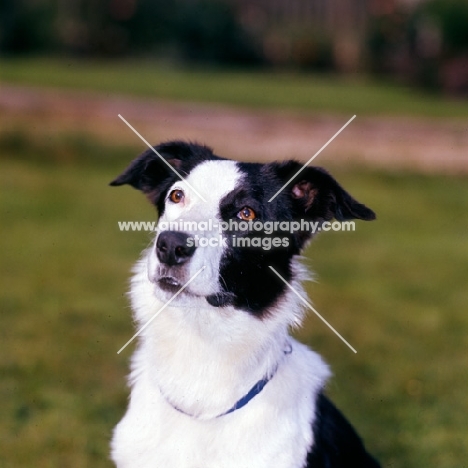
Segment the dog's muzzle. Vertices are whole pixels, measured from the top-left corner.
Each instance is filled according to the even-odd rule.
[[[177,266],[186,263],[193,255],[196,249],[196,245],[189,246],[187,242],[190,236],[184,233],[176,231],[163,231],[158,237],[156,244],[156,253],[157,257],[162,264],[169,266]]]
[[[159,288],[166,292],[174,294],[178,292],[184,283],[189,279],[186,264],[193,256],[197,247],[188,241],[191,237],[190,235],[179,231],[162,231],[156,240],[155,249],[156,256],[160,263],[157,269],[157,275],[155,275],[154,282],[158,284]],[[214,307],[225,307],[233,304],[234,300],[234,295],[228,292],[220,291],[206,295],[206,293],[198,293],[191,291],[185,290],[185,293],[189,293],[196,296],[205,296],[208,303]]]

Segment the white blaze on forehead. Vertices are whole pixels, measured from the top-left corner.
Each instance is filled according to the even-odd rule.
[[[186,202],[183,211],[184,213],[179,212],[178,216],[186,215],[189,210],[192,216],[198,218],[202,217],[208,219],[217,217],[219,213],[220,200],[230,192],[238,185],[242,175],[239,170],[236,162],[227,160],[203,162],[194,168],[186,178],[187,182],[183,181],[179,181],[174,184],[171,189],[181,189],[185,192]],[[190,187],[191,186],[206,199],[206,203],[198,197]],[[170,205],[166,208],[172,211]]]
[[[187,177],[187,181],[197,190],[201,192],[207,201],[208,206],[215,208],[217,213],[219,207],[219,203],[221,199],[235,188],[241,178],[241,174],[235,161],[207,161],[197,166]]]
[[[227,160],[205,161],[194,168],[186,178],[187,182],[181,180],[174,183],[168,193],[176,189],[184,191],[184,201],[179,203],[166,202],[165,211],[159,222],[167,222],[184,220],[185,225],[181,229],[195,239],[199,236],[206,239],[216,238],[217,244],[197,247],[192,257],[185,267],[188,279],[203,269],[203,270],[190,285],[187,290],[194,294],[205,296],[219,292],[221,288],[219,282],[219,271],[221,259],[225,248],[219,229],[216,225],[220,214],[220,201],[238,186],[242,178],[242,174],[238,167],[236,162]],[[154,272],[158,269],[152,262],[157,260],[154,254],[148,263],[150,271]],[[193,188],[205,198],[206,203],[195,193]],[[195,227],[187,227],[187,222],[196,222]],[[204,224],[208,226],[211,219],[213,227],[200,227]]]

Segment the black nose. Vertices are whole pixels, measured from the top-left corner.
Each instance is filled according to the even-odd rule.
[[[165,231],[159,234],[156,244],[156,254],[161,263],[171,266],[183,264],[192,256],[196,248],[195,245],[191,245],[188,241],[190,236],[184,233],[176,231]]]

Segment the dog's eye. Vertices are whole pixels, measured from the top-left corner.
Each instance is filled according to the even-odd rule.
[[[183,201],[184,199],[184,192],[181,190],[177,190],[179,189],[175,190],[174,190],[170,193],[169,198],[173,203],[179,203]]]
[[[253,209],[250,209],[252,208],[245,206],[247,207],[243,207],[237,214],[237,217],[243,220],[247,221],[252,220],[256,218],[256,214]]]

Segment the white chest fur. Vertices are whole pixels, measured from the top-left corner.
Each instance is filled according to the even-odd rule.
[[[177,411],[164,399],[148,374],[149,369],[135,369],[140,375],[133,385],[130,405],[127,413],[115,430],[112,455],[118,468],[264,468],[268,467],[283,468],[302,468],[307,452],[313,443],[311,426],[315,411],[315,396],[322,386],[329,372],[317,355],[298,343],[293,342],[293,352],[285,357],[277,372],[261,393],[256,396],[243,408],[228,415],[208,420],[198,420]],[[213,388],[213,394],[218,390]]]
[[[330,371],[318,355],[288,336],[287,331],[293,316],[298,320],[297,302],[288,296],[277,308],[271,318],[261,321],[247,313],[203,306],[198,308],[166,308],[140,336],[140,344],[132,359],[131,396],[127,413],[115,429],[112,444],[112,458],[119,468],[302,468],[308,451],[313,444],[312,425],[314,419],[316,394],[322,389]],[[148,282],[143,261],[137,268],[132,285],[131,297],[136,319],[142,325],[154,315],[161,305],[155,298],[152,284]],[[261,392],[242,408],[230,414],[217,418],[248,392],[256,382],[272,372],[277,367],[277,371]],[[168,403],[167,398],[179,408],[198,417],[194,418],[181,413]],[[286,342],[292,346],[291,354],[283,354]]]

